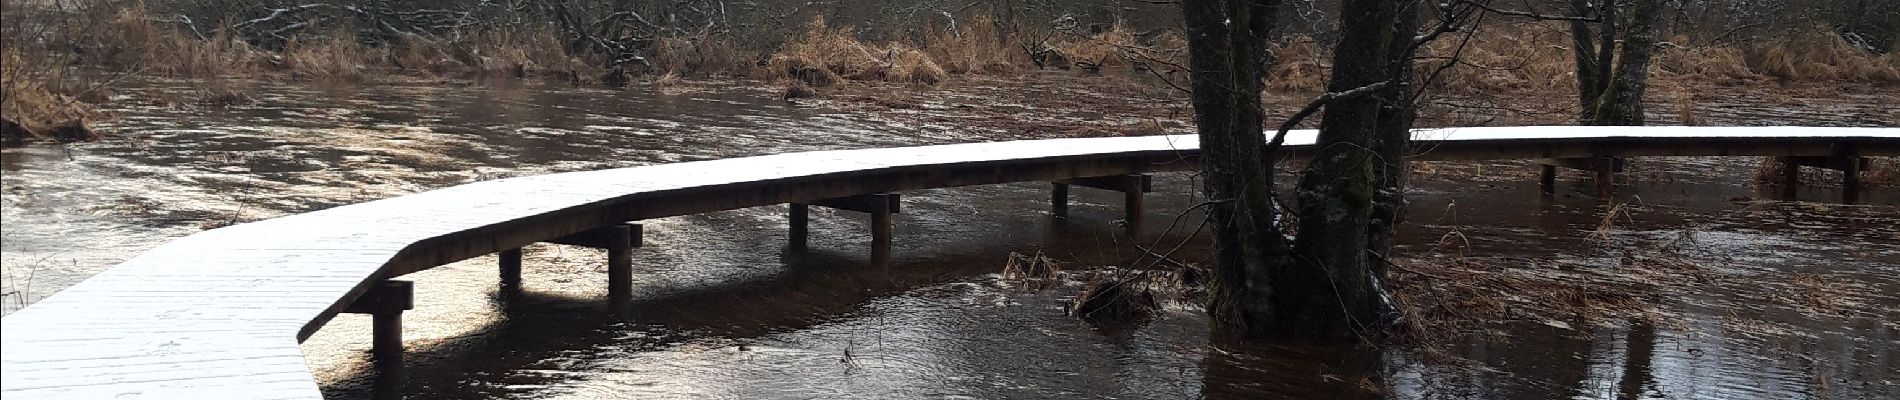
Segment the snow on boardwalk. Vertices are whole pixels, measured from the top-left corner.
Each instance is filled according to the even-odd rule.
[[[1199,144],[1193,135],[1169,136],[1061,139],[797,153],[511,178],[470,184],[205,231],[164,244],[0,320],[0,394],[9,399],[61,398],[84,399],[315,399],[321,396],[297,344],[379,281],[411,272],[626,221],[880,192],[1192,169]],[[1446,160],[1663,155],[1780,155],[1795,156],[1900,155],[1900,128],[1830,128],[1578,127],[1435,128],[1416,132],[1418,158]],[[1289,155],[1309,151],[1316,131],[1294,131],[1286,140]]]

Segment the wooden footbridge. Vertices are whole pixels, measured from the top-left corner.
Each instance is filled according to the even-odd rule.
[[[891,214],[899,210],[899,191],[1031,181],[1055,182],[1052,209],[1063,213],[1070,185],[1126,192],[1130,218],[1139,216],[1141,193],[1151,189],[1143,173],[1198,169],[1195,136],[1167,136],[1061,139],[797,153],[498,179],[205,231],[161,245],[0,320],[0,395],[8,399],[315,399],[321,396],[298,345],[338,313],[373,313],[377,365],[384,379],[400,382],[401,312],[412,307],[410,283],[390,279],[465,259],[500,253],[500,280],[505,289],[520,286],[520,247],[541,241],[604,248],[609,254],[609,298],[623,298],[630,290],[631,248],[639,244],[639,220],[790,203],[791,247],[804,246],[808,205],[871,213],[874,249],[889,249]],[[1556,165],[1589,169],[1606,185],[1618,156],[1782,156],[1795,168],[1806,165],[1846,170],[1845,193],[1855,193],[1862,155],[1900,155],[1900,128],[1827,128],[1565,127],[1423,129],[1415,133],[1418,160],[1549,159],[1544,181],[1549,186]],[[1283,149],[1295,158],[1311,151],[1316,132],[1296,131]]]

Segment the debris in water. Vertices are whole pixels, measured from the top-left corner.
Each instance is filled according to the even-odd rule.
[[[815,90],[803,83],[795,82],[786,87],[781,94],[781,100],[791,101],[792,99],[817,97],[817,93]]]
[[[1070,307],[1069,314],[1082,319],[1099,329],[1110,332],[1119,332],[1131,330],[1149,321],[1160,306],[1154,295],[1141,281],[1146,274],[1139,272],[1126,273],[1120,272],[1111,272],[1098,275],[1087,284],[1084,290]]]
[[[1019,289],[1036,290],[1041,290],[1057,283],[1058,274],[1062,271],[1057,262],[1039,251],[1032,256],[1014,252],[1009,255],[1005,267],[1001,273],[1004,281],[1016,283]]]

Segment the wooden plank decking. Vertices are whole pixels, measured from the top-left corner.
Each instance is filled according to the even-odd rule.
[[[1062,139],[798,153],[511,178],[470,184],[205,231],[164,244],[0,320],[0,394],[9,399],[66,398],[78,399],[175,398],[315,399],[321,397],[297,345],[380,280],[628,221],[881,192],[1195,169],[1198,143],[1192,135]],[[1821,128],[1565,127],[1423,129],[1415,133],[1420,161],[1628,156],[1803,156],[1900,155],[1900,128]],[[1296,157],[1309,150],[1316,132],[1296,130],[1287,140],[1286,154]]]

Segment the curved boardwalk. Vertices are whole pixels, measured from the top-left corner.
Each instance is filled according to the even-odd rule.
[[[381,281],[407,273],[629,221],[882,192],[1195,169],[1196,137],[1180,136],[1062,139],[798,153],[511,178],[470,184],[205,231],[164,244],[6,317],[0,324],[0,388],[5,398],[178,398],[315,399],[321,396],[297,344]],[[1900,155],[1900,129],[1860,128],[1517,127],[1422,130],[1415,133],[1420,161],[1625,156],[1757,155],[1788,156]],[[1309,150],[1315,132],[1295,131],[1284,150],[1294,156]]]

